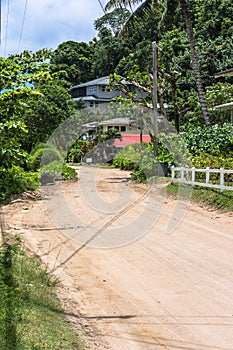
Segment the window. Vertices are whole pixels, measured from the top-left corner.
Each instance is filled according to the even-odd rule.
[[[98,108],[99,106],[99,102],[95,102],[93,101],[91,102],[90,103],[90,108]]]
[[[108,89],[106,85],[102,85],[101,87],[101,91],[104,92],[110,92],[110,91],[109,87]]]
[[[116,125],[118,126],[115,125],[113,126],[109,126],[108,125],[107,130],[114,129],[115,129],[121,132],[126,132],[126,130],[127,130],[125,125],[120,125],[122,126]]]
[[[73,98],[78,97],[82,97],[86,95],[86,88],[84,87],[80,87],[82,88],[75,88],[71,90],[71,94]]]
[[[92,86],[88,88],[88,94],[91,94],[96,93],[97,89],[97,87],[96,86]]]
[[[108,125],[107,130],[115,129],[119,131],[119,126],[109,126]]]

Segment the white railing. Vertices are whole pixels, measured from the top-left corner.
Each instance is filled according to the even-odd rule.
[[[221,192],[224,190],[233,190],[233,185],[225,185],[225,174],[233,174],[233,170],[227,170],[222,168],[218,169],[207,168],[205,169],[199,169],[194,167],[190,168],[182,167],[176,167],[172,166],[171,169],[172,174],[171,179],[172,182],[179,182],[188,184],[193,185],[202,186],[206,187],[217,188],[221,190]],[[215,184],[211,183],[210,178],[210,174],[212,173],[219,173],[220,175],[219,184]],[[200,173],[201,172],[206,174],[205,178],[205,182],[200,182],[196,181],[196,173]],[[177,178],[175,173],[179,173],[179,177]]]

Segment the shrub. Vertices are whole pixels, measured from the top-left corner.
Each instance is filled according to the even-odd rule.
[[[233,126],[230,124],[226,124],[222,125],[213,125],[211,128],[195,127],[190,128],[181,133],[181,136],[185,142],[188,149],[193,155],[197,155],[201,152],[199,151],[213,154],[217,154],[225,156],[229,156],[229,154],[232,154],[233,138]]]
[[[135,181],[139,182],[140,183],[144,183],[146,180],[147,179],[145,174],[143,170],[141,168],[137,168],[139,169],[134,170],[132,174],[131,173],[131,178]]]
[[[76,141],[72,147],[70,149],[67,155],[67,161],[69,162],[76,163],[80,163],[83,157],[90,151],[91,147],[91,143],[87,141],[83,140],[76,140]]]
[[[223,168],[226,169],[233,169],[233,157],[214,156],[214,155],[205,152],[201,152],[197,155],[192,157],[192,166],[200,169],[204,169],[208,167],[210,168],[217,169]],[[215,173],[211,173],[210,175],[212,183],[217,182],[219,183],[220,174]],[[196,173],[196,179],[198,180],[205,181],[205,173]],[[229,174],[226,178],[227,182],[233,182],[233,175]]]
[[[10,200],[11,195],[21,193],[28,190],[32,190],[36,189],[39,185],[39,177],[38,173],[32,172],[27,172],[19,166],[13,166],[7,169],[3,167],[0,167],[0,202],[3,203]]]
[[[144,143],[138,144],[140,143],[135,143],[135,144],[127,146],[118,152],[113,162],[114,166],[123,170],[133,170],[137,169],[143,158],[144,157],[149,153],[149,145]]]
[[[209,167],[215,169],[223,168],[226,169],[233,169],[233,157],[229,157],[217,156],[204,152],[201,152],[195,156],[192,157],[192,166],[198,168],[204,168]]]
[[[60,153],[54,146],[46,144],[41,144],[41,143],[37,145],[36,145],[35,149],[33,149],[30,155],[29,165],[30,169],[35,171],[35,170],[39,169],[41,165],[45,165],[50,163],[54,161],[60,161],[64,160]]]
[[[54,161],[44,166],[40,169],[40,174],[47,172],[48,173],[54,175],[62,175],[62,178],[67,180],[70,179],[74,179],[77,175],[76,171],[72,168],[66,165],[66,163],[58,161]]]
[[[158,156],[157,158],[159,162],[164,163],[162,162],[167,162],[169,166],[173,165],[180,166],[189,166],[190,164],[190,154],[187,149],[187,146],[185,142],[182,138],[180,134],[172,133],[160,133],[159,137],[158,148]]]
[[[153,150],[153,146],[149,144],[143,143],[136,143],[126,147],[120,151],[118,153],[113,161],[113,165],[123,170],[133,170],[133,173],[131,175],[133,179],[139,182],[144,182],[148,178],[157,174],[158,174],[158,163],[154,157]]]

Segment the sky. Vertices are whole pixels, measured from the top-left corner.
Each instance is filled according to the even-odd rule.
[[[71,40],[80,42],[83,41],[88,42],[98,34],[94,29],[94,21],[104,15],[98,0],[2,0],[1,40],[0,55],[6,57],[10,54],[20,53],[24,50],[29,50],[34,52],[43,48],[56,49],[58,45],[65,41]],[[101,0],[102,5],[105,5],[107,1]]]

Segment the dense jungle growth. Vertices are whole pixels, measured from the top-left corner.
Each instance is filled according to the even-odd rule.
[[[233,77],[214,78],[216,73],[233,67],[233,6],[231,0],[179,0],[157,1],[149,0],[141,1],[109,0],[104,15],[93,23],[98,34],[89,43],[72,41],[62,42],[54,52],[45,48],[38,52],[26,52],[0,59],[0,173],[0,202],[10,199],[11,194],[38,187],[40,158],[35,158],[35,147],[40,155],[38,144],[44,149],[44,144],[59,125],[70,117],[76,115],[79,125],[92,119],[92,112],[84,120],[77,110],[77,106],[69,94],[69,88],[74,85],[103,76],[115,73],[115,76],[122,76],[147,90],[150,96],[152,92],[152,42],[156,42],[158,47],[158,100],[160,104],[167,103],[166,117],[184,137],[189,152],[195,159],[196,164],[201,164],[201,159],[213,158],[219,166],[230,163],[225,159],[233,157],[233,139],[229,110],[215,110],[213,106],[233,101]],[[63,163],[66,158],[69,145],[62,147],[58,144],[56,151],[49,150],[52,157],[48,161],[59,161]]]

